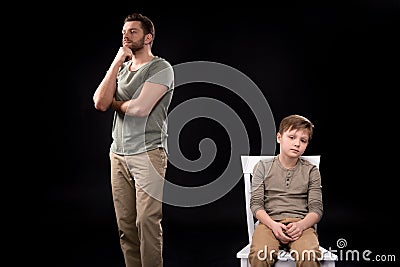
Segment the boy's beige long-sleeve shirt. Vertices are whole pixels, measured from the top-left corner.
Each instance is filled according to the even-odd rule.
[[[287,169],[280,164],[277,155],[273,159],[265,160],[261,160],[255,165],[252,178],[252,189],[250,206],[254,216],[257,211],[261,209],[265,210],[270,217],[274,220],[280,220],[286,218],[304,218],[308,212],[316,212],[321,219],[323,212],[323,208],[321,184],[321,177],[319,169],[315,165],[308,161],[301,158],[294,168]]]

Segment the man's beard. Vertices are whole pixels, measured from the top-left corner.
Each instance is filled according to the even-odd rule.
[[[143,48],[144,46],[144,38],[138,41],[139,42],[134,42],[131,47],[132,52],[135,52]]]

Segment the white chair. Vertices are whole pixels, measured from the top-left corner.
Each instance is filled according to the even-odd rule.
[[[236,254],[236,256],[240,261],[240,267],[251,267],[248,258],[252,237],[255,227],[258,222],[259,221],[255,222],[253,215],[250,208],[251,186],[251,177],[255,164],[259,161],[265,159],[273,158],[275,156],[241,156],[242,169],[244,174],[245,194],[246,215],[247,223],[248,237],[249,243]],[[295,267],[296,265],[293,257],[287,251],[281,250],[278,254],[278,260],[273,267]],[[320,246],[320,249],[323,255],[321,263],[321,267],[334,267],[338,256]],[[320,155],[316,156],[302,156],[302,158],[307,159],[318,167],[320,162]]]

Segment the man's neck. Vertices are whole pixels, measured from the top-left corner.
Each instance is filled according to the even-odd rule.
[[[151,61],[154,57],[154,56],[151,51],[136,51],[132,59],[132,63],[130,67],[130,70],[133,71],[137,70],[144,65]]]

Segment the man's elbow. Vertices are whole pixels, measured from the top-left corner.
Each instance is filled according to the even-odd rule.
[[[94,105],[95,109],[103,112],[107,111],[110,105],[105,105],[104,103],[98,102],[94,102]]]

